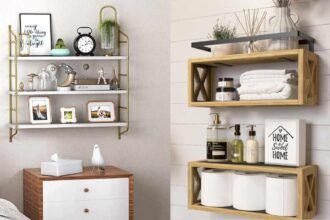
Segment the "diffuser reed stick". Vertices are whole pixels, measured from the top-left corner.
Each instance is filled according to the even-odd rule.
[[[260,9],[254,9],[250,10],[250,9],[247,10],[243,9],[243,18],[242,20],[236,12],[235,14],[236,18],[241,27],[243,31],[248,36],[254,36],[258,34],[263,23],[265,22],[266,18],[267,12],[265,11],[259,16]],[[255,42],[251,41],[250,41],[247,47],[246,52],[248,53],[252,53],[259,52],[260,48],[257,46]]]
[[[238,21],[241,27],[247,36],[253,36],[257,34],[260,30],[261,26],[264,22],[266,18],[267,13],[265,10],[260,18],[259,16],[259,9],[255,9],[251,10],[249,8],[246,12],[245,8],[243,11],[244,19],[240,19],[237,13],[235,13],[236,18]],[[243,24],[244,22],[245,24],[245,25]],[[252,16],[252,20],[251,18]]]

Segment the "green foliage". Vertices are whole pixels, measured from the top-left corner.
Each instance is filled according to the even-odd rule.
[[[99,30],[101,34],[104,37],[108,40],[111,40],[113,36],[113,28],[117,27],[117,25],[116,21],[109,19],[107,20],[106,20],[99,24]]]
[[[66,49],[66,47],[63,39],[59,38],[56,43],[55,48],[56,49]]]
[[[209,37],[216,40],[222,40],[231,39],[235,37],[236,33],[236,27],[233,27],[233,28],[228,25],[223,25],[219,23],[219,19],[217,19],[217,23],[213,26],[213,30],[212,34],[209,34]]]

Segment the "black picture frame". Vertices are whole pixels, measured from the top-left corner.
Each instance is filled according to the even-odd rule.
[[[30,56],[50,56],[53,43],[52,32],[52,18],[51,13],[20,13],[19,16],[19,29],[20,33],[27,33],[31,35],[31,41]],[[38,17],[35,22],[32,23],[33,19],[33,17]],[[41,30],[37,29],[38,25],[42,28]],[[41,36],[44,32],[46,36]],[[43,27],[43,25],[45,25],[48,27]],[[27,26],[31,26],[32,27],[27,27]],[[35,29],[33,30],[30,29]]]

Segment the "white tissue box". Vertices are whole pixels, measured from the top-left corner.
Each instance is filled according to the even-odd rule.
[[[60,176],[78,173],[80,173],[83,171],[82,160],[62,160],[58,162],[41,162],[41,174],[43,175],[56,176]]]

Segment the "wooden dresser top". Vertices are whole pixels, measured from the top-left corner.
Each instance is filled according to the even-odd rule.
[[[24,172],[28,173],[33,176],[41,180],[46,180],[44,181],[51,180],[64,180],[85,179],[92,179],[113,178],[121,178],[130,177],[134,175],[132,174],[119,168],[112,166],[106,166],[105,168],[105,172],[101,173],[98,172],[97,168],[95,168],[93,174],[92,172],[92,168],[94,167],[84,167],[82,173],[75,174],[57,177],[53,176],[47,176],[41,175],[40,168],[34,168],[24,169]]]

